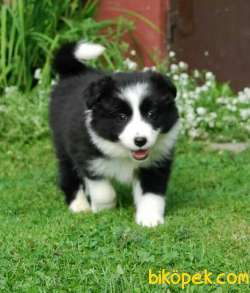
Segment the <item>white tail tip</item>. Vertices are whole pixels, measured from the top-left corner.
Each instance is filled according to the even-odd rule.
[[[74,55],[77,60],[88,60],[95,59],[101,55],[102,55],[106,48],[101,45],[92,43],[88,43],[80,42],[77,46],[74,52]]]

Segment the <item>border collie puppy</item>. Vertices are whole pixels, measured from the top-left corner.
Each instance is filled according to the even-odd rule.
[[[70,210],[74,212],[83,212],[91,210],[96,212],[116,206],[116,194],[110,182],[113,178],[122,182],[133,184],[133,193],[136,210],[136,223],[148,227],[153,227],[164,222],[165,198],[164,198],[170,173],[174,147],[179,129],[178,114],[175,102],[176,88],[168,78],[160,73],[149,71],[143,72],[123,73],[119,72],[109,73],[100,71],[83,64],[82,61],[96,58],[103,53],[104,49],[101,45],[79,42],[64,45],[57,53],[54,61],[55,69],[59,74],[60,80],[53,90],[50,105],[50,125],[52,129],[54,143],[59,165],[60,181],[60,186],[65,195]]]

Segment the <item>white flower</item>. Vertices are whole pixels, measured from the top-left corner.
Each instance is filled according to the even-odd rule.
[[[182,61],[180,61],[179,64],[179,68],[182,70],[187,70],[188,68],[188,67],[187,63],[186,63]]]
[[[205,77],[207,80],[214,80],[214,78],[215,78],[213,73],[211,72],[206,72]]]
[[[179,79],[179,77],[176,73],[173,77],[174,82],[175,81],[178,81]]]
[[[245,92],[243,93],[244,92],[239,92],[238,96],[238,100],[240,103],[245,104],[250,103],[250,96],[248,96]]]
[[[237,110],[237,107],[233,105],[229,104],[227,104],[226,107],[229,111],[234,112],[238,111]]]
[[[191,131],[190,129],[188,133],[190,137],[195,138],[199,137],[200,135],[199,131],[196,129],[192,128]]]
[[[138,66],[137,63],[132,60],[128,58],[126,58],[124,62],[125,66],[127,66],[127,68],[131,70],[135,70],[137,67]]]
[[[206,81],[205,85],[208,87],[212,87],[213,86],[213,82],[211,80],[207,80],[209,81]]]
[[[222,117],[222,121],[228,123],[236,123],[237,122],[237,118],[235,117],[231,114],[229,115],[231,116],[226,116]]]
[[[173,58],[177,55],[176,54],[174,51],[170,51],[169,53],[169,57],[172,58]]]
[[[195,117],[194,113],[193,112],[189,112],[189,114],[188,112],[186,118],[189,123],[194,121]]]
[[[211,120],[207,122],[209,123],[208,124],[210,128],[214,128],[215,126],[215,122]]]
[[[207,110],[203,107],[198,107],[196,110],[197,114],[201,116],[205,115],[207,112]]]
[[[193,91],[189,92],[189,95],[191,99],[196,100],[200,97],[199,96],[196,92],[191,92]]]
[[[218,97],[217,99],[217,103],[222,104],[227,104],[228,99],[225,97]]]
[[[186,87],[188,84],[188,80],[184,79],[180,79],[180,85],[184,87]]]
[[[184,99],[188,99],[189,96],[187,92],[184,92],[182,95],[183,100]]]
[[[51,80],[51,85],[53,86],[57,84],[57,81],[54,79]]]
[[[231,98],[231,102],[233,105],[237,105],[238,101],[238,99],[236,98]]]
[[[3,105],[0,105],[0,113],[8,112],[7,111],[7,106]]]
[[[245,129],[250,132],[250,124],[249,124],[245,126]]]
[[[181,73],[180,76],[181,79],[186,80],[187,80],[189,76],[188,75],[187,73]]]
[[[11,95],[17,92],[18,90],[19,89],[15,86],[8,86],[10,87],[5,87],[4,91],[5,95]]]
[[[240,111],[240,115],[243,120],[248,120],[246,119],[250,118],[250,109],[241,109]]]
[[[193,74],[195,78],[200,78],[200,72],[198,70],[194,70]]]
[[[171,64],[170,69],[172,73],[174,73],[178,72],[178,66],[175,64]]]
[[[210,114],[211,119],[216,119],[218,115],[216,114],[218,113],[212,112]]]
[[[156,66],[153,66],[149,67],[144,67],[143,69],[144,73],[146,71],[156,71],[157,70]]]
[[[201,87],[197,87],[195,90],[195,92],[198,96],[202,91],[202,88]]]
[[[250,88],[246,87],[246,89],[245,87],[243,91],[249,98],[250,96]]]
[[[205,84],[201,87],[201,91],[206,92],[209,90],[208,86]]]
[[[42,79],[41,78],[41,68],[37,68],[34,73],[34,78],[38,80]]]
[[[145,66],[143,69],[144,72],[147,71],[151,70],[150,69],[150,67]]]
[[[131,50],[130,53],[132,56],[136,56],[136,51],[135,50]]]

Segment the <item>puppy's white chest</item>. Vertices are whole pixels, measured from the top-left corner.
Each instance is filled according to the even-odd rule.
[[[125,183],[129,183],[132,182],[133,177],[135,168],[136,168],[136,164],[132,161],[127,159],[115,158],[109,159],[103,158],[99,158],[91,161],[89,165],[89,169],[94,175],[117,179],[117,180]]]

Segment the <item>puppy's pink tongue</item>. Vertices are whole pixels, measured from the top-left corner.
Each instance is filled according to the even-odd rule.
[[[147,150],[139,150],[137,151],[133,151],[132,154],[133,158],[137,160],[143,160],[147,158],[149,151]]]

